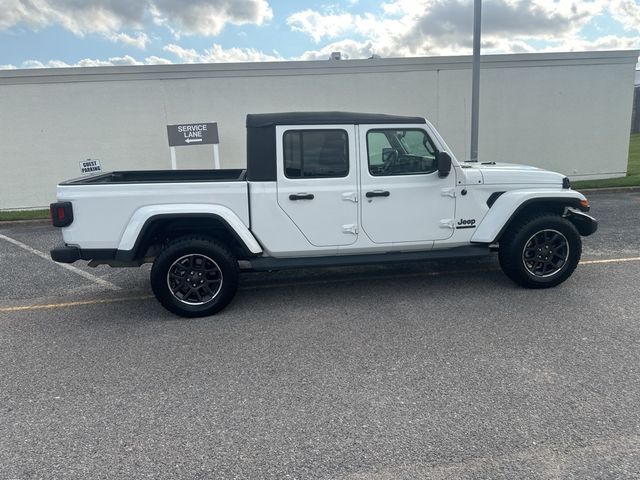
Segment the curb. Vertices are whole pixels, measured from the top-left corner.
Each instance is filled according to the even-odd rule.
[[[640,192],[640,186],[631,186],[627,187],[614,187],[592,188],[584,189],[576,188],[574,189],[580,192],[592,194],[593,193],[623,193]]]
[[[25,226],[34,225],[32,226],[41,225],[51,225],[50,219],[31,219],[27,220],[12,220],[0,221],[0,228],[6,227],[17,226]]]

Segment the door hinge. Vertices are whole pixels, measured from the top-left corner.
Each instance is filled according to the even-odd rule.
[[[448,228],[454,230],[455,228],[453,219],[443,219],[441,220],[440,221],[440,228]]]
[[[342,200],[346,201],[350,201],[356,203],[358,203],[358,198],[355,192],[348,192],[342,194]]]
[[[348,224],[342,226],[342,232],[357,235],[358,233],[358,226],[355,224]]]
[[[441,195],[443,196],[447,196],[455,198],[456,197],[456,193],[455,188],[442,188],[441,191]]]

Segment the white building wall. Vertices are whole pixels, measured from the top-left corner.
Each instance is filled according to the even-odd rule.
[[[245,117],[247,113],[314,110],[341,110],[426,116],[435,124],[460,160],[468,158],[470,130],[470,57],[438,57],[434,58],[382,59],[344,61],[121,67],[0,71],[0,209],[41,207],[54,200],[56,182],[79,175],[78,161],[99,158],[104,170],[171,168],[166,135],[166,124],[218,121],[222,167],[245,167]],[[635,67],[638,51],[483,56],[481,83],[479,160],[505,161],[535,165],[566,173],[573,179],[621,176],[626,170]],[[178,147],[178,168],[210,168],[213,164],[211,146]]]

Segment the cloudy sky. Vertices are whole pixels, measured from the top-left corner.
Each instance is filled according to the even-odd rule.
[[[341,51],[346,58],[354,58],[470,54],[473,0],[330,0],[326,2],[305,0],[0,0],[0,69],[141,64],[325,59],[334,51]],[[483,4],[483,53],[497,53],[640,48],[640,4],[632,0],[555,1],[485,0]]]

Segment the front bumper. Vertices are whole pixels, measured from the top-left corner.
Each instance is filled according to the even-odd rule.
[[[588,236],[596,232],[598,227],[598,223],[596,219],[584,213],[572,208],[568,208],[567,217],[574,225],[578,231],[582,236]]]

